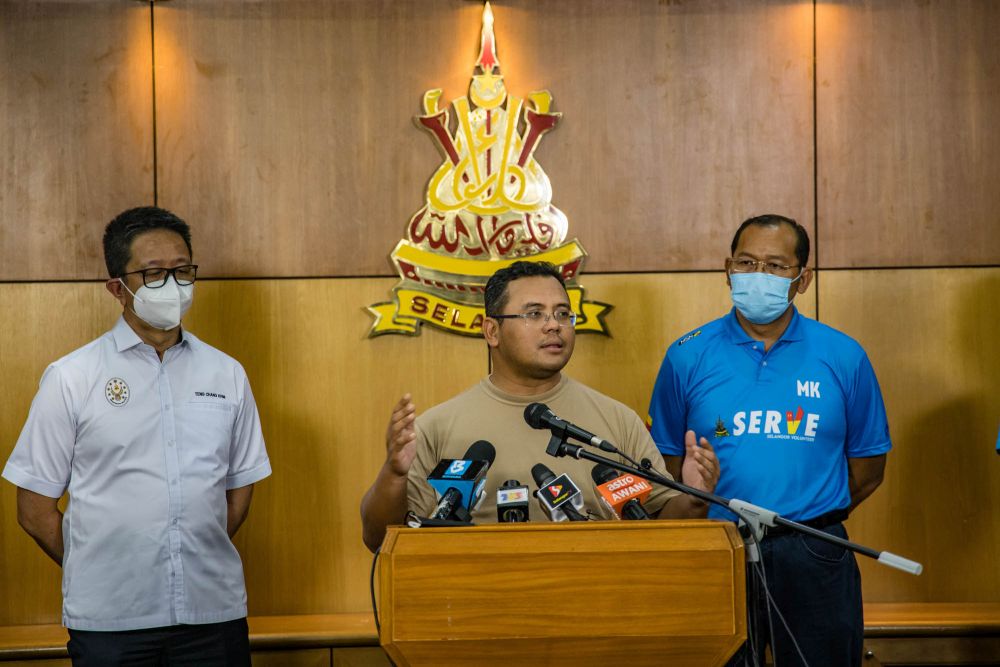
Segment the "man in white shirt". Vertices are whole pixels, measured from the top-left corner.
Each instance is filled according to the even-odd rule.
[[[231,540],[248,513],[254,483],[271,474],[256,407],[246,374],[238,362],[181,329],[180,322],[191,303],[197,268],[192,262],[189,227],[173,213],[151,206],[124,211],[105,228],[104,249],[109,277],[105,287],[123,306],[122,316],[111,331],[47,367],[21,434],[2,475],[17,486],[18,521],[47,554],[63,567],[63,622],[70,632],[69,652],[74,665],[249,665],[246,594],[241,560]],[[65,516],[58,510],[57,501],[68,490],[69,502]]]

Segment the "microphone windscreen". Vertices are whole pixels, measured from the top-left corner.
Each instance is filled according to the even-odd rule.
[[[466,460],[478,460],[485,461],[492,465],[496,457],[496,452],[495,447],[489,442],[484,440],[480,440],[473,443],[468,449],[463,458]]]
[[[592,470],[592,478],[596,485],[600,485],[611,481],[620,475],[615,470],[604,464],[596,464]]]
[[[524,411],[524,418],[527,424],[533,428],[538,429],[544,429],[545,425],[541,418],[550,410],[546,404],[536,402],[528,405]]]
[[[531,473],[536,486],[540,487],[547,483],[551,480],[555,478],[555,476],[551,470],[547,468],[544,464],[538,463],[531,468]]]

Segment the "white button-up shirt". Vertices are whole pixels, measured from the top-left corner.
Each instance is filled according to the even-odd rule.
[[[256,407],[245,372],[239,362],[183,331],[181,342],[165,351],[162,361],[121,318],[113,330],[47,367],[21,434],[2,475],[17,486],[57,499],[68,487],[69,503],[63,522],[63,624],[71,629],[111,631],[227,621],[247,616],[246,594],[241,560],[227,533],[226,491],[255,483],[271,473]]]

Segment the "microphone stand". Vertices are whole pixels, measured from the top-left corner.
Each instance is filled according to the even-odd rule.
[[[565,429],[552,429],[552,434],[545,453],[555,457],[569,456],[578,459],[583,459],[608,466],[689,495],[724,508],[739,516],[738,530],[744,542],[746,553],[748,580],[755,563],[758,568],[760,577],[765,576],[758,544],[765,534],[765,527],[784,526],[799,533],[806,534],[874,559],[885,565],[916,575],[922,572],[921,564],[886,551],[881,552],[782,517],[775,512],[739,499],[729,499],[713,493],[702,491],[658,474],[645,458],[640,466],[622,463],[586,450],[583,446],[567,443],[569,435]],[[755,604],[748,600],[747,608],[748,622],[748,642],[756,662],[751,635],[759,625]],[[630,458],[606,441],[601,449],[614,452],[625,458]],[[748,581],[748,595],[751,587]]]
[[[567,443],[568,434],[564,431],[554,429],[546,450],[549,455],[556,457],[568,456],[606,465],[620,471],[633,474],[649,481],[678,491],[724,508],[738,515],[746,529],[740,530],[748,549],[748,560],[755,563],[760,559],[756,544],[765,534],[765,527],[783,526],[797,532],[823,540],[876,560],[885,565],[916,575],[922,572],[922,564],[887,551],[878,551],[782,517],[775,512],[739,499],[730,499],[697,489],[660,475],[650,467],[629,465],[588,451],[583,446]]]

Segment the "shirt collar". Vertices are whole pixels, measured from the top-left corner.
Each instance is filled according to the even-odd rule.
[[[120,316],[111,332],[118,352],[123,352],[144,343],[138,335],[125,320],[124,316]],[[181,326],[180,337],[178,345],[187,345],[192,337],[186,334]]]
[[[759,342],[748,335],[740,324],[734,306],[725,320],[726,328],[730,339],[733,344],[740,345]],[[792,342],[802,340],[802,327],[800,322],[801,317],[794,305],[792,305],[792,316],[788,325],[778,341]]]
[[[481,380],[481,385],[486,393],[499,401],[510,404],[520,406],[526,406],[535,402],[539,402],[544,403],[554,398],[564,390],[570,380],[567,375],[563,373],[557,385],[543,393],[529,396],[511,394],[496,387],[488,376]]]
[[[788,342],[799,341],[803,339],[803,334],[801,321],[802,317],[798,312],[796,307],[793,304],[792,309],[792,317],[787,328],[779,340],[788,341]]]

